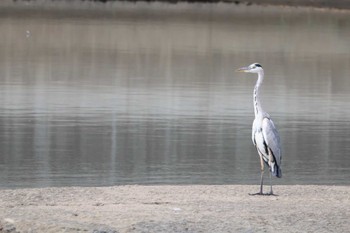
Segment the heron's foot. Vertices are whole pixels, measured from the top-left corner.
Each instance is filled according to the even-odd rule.
[[[249,193],[249,195],[253,196],[260,195],[264,195],[264,193],[263,192],[260,192],[256,193]]]
[[[274,192],[270,192],[265,195],[272,196],[277,196],[279,195],[272,193]]]
[[[279,196],[277,195],[272,192],[267,193],[259,192],[257,193],[249,193],[249,195],[254,196],[258,195],[265,196]]]

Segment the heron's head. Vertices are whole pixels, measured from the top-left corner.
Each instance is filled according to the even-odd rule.
[[[254,63],[250,65],[249,66],[240,68],[235,71],[237,72],[241,72],[254,73],[258,73],[262,71],[263,70],[261,65],[258,63]]]

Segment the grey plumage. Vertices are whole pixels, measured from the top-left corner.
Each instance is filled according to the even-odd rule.
[[[237,70],[239,72],[258,73],[258,79],[255,86],[253,96],[255,118],[253,122],[252,129],[252,140],[254,145],[257,149],[260,158],[261,166],[261,171],[260,192],[255,193],[259,195],[263,195],[263,183],[264,163],[269,167],[270,174],[279,178],[283,177],[281,167],[282,158],[280,138],[276,128],[269,114],[262,109],[259,96],[259,88],[263,81],[264,77],[264,71],[261,65],[257,63],[253,63],[247,67],[243,67]],[[273,195],[272,187],[272,183],[271,181],[270,191],[267,195]]]

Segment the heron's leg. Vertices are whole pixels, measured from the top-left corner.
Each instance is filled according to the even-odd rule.
[[[260,152],[258,151],[260,158],[261,168],[261,172],[260,187],[260,192],[252,194],[249,195],[264,195],[263,190],[263,184],[264,168],[264,161]]]
[[[263,194],[263,183],[264,169],[264,162],[261,154],[259,152],[260,157],[261,167],[261,174],[260,189],[260,194]]]
[[[270,182],[270,193],[268,194],[273,195],[272,182],[272,178],[271,171],[269,172]]]
[[[273,193],[272,185],[273,187],[272,183],[272,179],[271,170],[270,172],[270,176],[269,174],[270,178],[270,192],[265,194],[266,195],[275,196],[279,196]]]
[[[272,185],[273,187],[272,182],[272,174],[271,167],[274,166],[272,162],[274,162],[274,157],[272,156],[272,152],[269,147],[268,151],[269,149],[269,175],[270,179],[269,177],[270,181],[270,192],[266,194],[269,195],[274,195],[273,192]]]

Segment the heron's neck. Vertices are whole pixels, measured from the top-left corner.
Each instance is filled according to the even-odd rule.
[[[264,72],[262,71],[261,70],[258,74],[258,79],[254,88],[253,97],[254,109],[255,117],[262,113],[262,109],[260,99],[259,93],[259,89],[263,81],[264,76]]]

